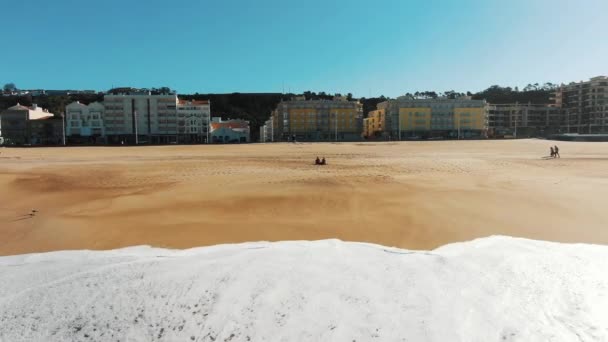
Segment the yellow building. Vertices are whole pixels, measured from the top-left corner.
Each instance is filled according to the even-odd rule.
[[[369,139],[375,137],[379,135],[383,132],[386,122],[385,117],[385,110],[380,109],[378,110],[370,111],[367,118],[364,119],[363,130],[363,137]]]
[[[400,127],[401,131],[427,131],[431,129],[431,117],[432,109],[427,107],[404,107],[399,109],[399,120],[398,124]]]
[[[370,118],[365,118],[363,119],[362,132],[362,137],[365,139],[371,136]]]
[[[401,139],[415,137],[471,138],[476,137],[485,137],[487,132],[487,103],[483,100],[472,100],[468,98],[446,99],[414,99],[402,97],[395,100],[389,100],[378,104],[377,109],[385,111],[385,123],[382,133],[392,139]],[[368,126],[372,125],[368,121]]]
[[[275,125],[275,141],[290,141],[295,137],[299,141],[334,141],[359,140],[362,129],[362,107],[360,103],[352,101],[306,100],[293,100],[279,103],[273,114],[273,121]]]
[[[482,130],[486,129],[487,123],[487,119],[486,112],[485,108],[454,108],[454,128],[462,130]]]

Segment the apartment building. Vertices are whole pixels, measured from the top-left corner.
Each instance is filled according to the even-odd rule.
[[[93,142],[98,142],[105,137],[104,120],[104,113],[105,109],[103,103],[95,102],[86,105],[77,101],[71,103],[66,106],[65,111],[66,118],[65,122],[66,128],[65,127],[67,141],[72,143]]]
[[[107,137],[108,143],[176,143],[180,140],[178,136],[180,133],[185,134],[185,124],[179,128],[177,112],[178,100],[176,93],[152,95],[149,91],[130,91],[126,92],[108,94],[104,96],[104,117],[105,133]]]
[[[381,137],[383,133],[386,126],[385,113],[385,109],[379,109],[368,112],[368,117],[363,119],[363,132],[362,134],[364,139],[375,139]]]
[[[456,138],[465,138],[486,137],[488,123],[486,103],[484,100],[472,100],[468,97],[453,99],[413,99],[405,96],[379,103],[376,108],[384,112],[384,128],[375,134],[381,133],[390,139],[423,138],[433,137]]]
[[[565,117],[564,129],[569,133],[608,133],[608,76],[597,76],[587,81],[575,82],[560,86],[556,91],[555,104],[563,110]]]
[[[361,139],[363,119],[361,103],[354,101],[349,101],[344,98],[336,98],[332,100],[311,100],[297,99],[280,102],[272,115],[274,141],[289,141],[294,138],[299,141],[352,141]]]
[[[16,105],[8,108],[0,113],[0,144],[7,145],[18,145],[31,144],[32,142],[30,129],[31,127],[29,121],[34,120],[53,117],[53,114],[35,104],[30,107],[21,105],[18,102]]]
[[[526,137],[545,136],[562,132],[566,121],[561,108],[551,104],[525,104],[514,103],[510,104],[488,104],[488,135],[491,137],[503,137],[507,136],[518,137]]]
[[[30,142],[33,145],[64,145],[64,119],[59,115],[55,115],[53,116],[47,116],[36,119],[32,119],[27,122]]]
[[[210,119],[211,115],[210,108],[210,101],[183,100],[179,99],[177,106],[177,121],[179,142],[190,143],[207,143],[210,139]]]

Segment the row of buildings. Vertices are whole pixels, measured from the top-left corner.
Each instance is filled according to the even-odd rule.
[[[93,142],[105,142],[111,144],[126,143],[130,144],[141,143],[162,144],[171,143],[205,143],[211,140],[209,135],[211,131],[211,114],[209,101],[188,101],[179,99],[176,94],[152,94],[148,91],[127,90],[121,92],[105,94],[102,102],[94,102],[87,105],[75,101],[65,107],[66,122],[66,133],[69,141],[74,143]]]
[[[361,104],[357,101],[349,101],[344,98],[335,98],[331,100],[319,100],[309,101],[299,98],[279,103],[269,119],[260,129],[260,138],[261,142],[279,141],[354,141],[363,139],[400,139],[438,136],[451,137],[483,137],[487,131],[487,105],[485,101],[467,98],[453,99],[414,99],[403,97],[379,103],[376,110],[371,111],[364,117]]]
[[[465,97],[457,98],[415,99],[407,96],[378,103],[375,110],[363,114],[362,104],[342,96],[330,100],[310,100],[300,97],[278,103],[268,119],[260,128],[260,141],[354,141],[364,139],[396,140],[434,138],[460,139],[465,138],[529,137],[568,133],[608,133],[608,76],[598,76],[584,82],[575,82],[558,87],[551,102],[546,104],[514,103],[497,104]],[[65,116],[55,116],[37,107],[15,106],[0,114],[0,144],[47,144],[61,142],[70,144],[91,143],[125,144],[210,143],[250,142],[249,122],[241,120],[224,120],[212,118],[209,101],[192,101],[180,99],[175,93],[162,93],[122,88],[104,95],[103,101],[86,104],[75,102],[65,107]]]
[[[221,143],[250,142],[249,122],[244,120],[223,120],[219,117],[211,117],[210,101],[193,101],[179,99],[176,94],[152,94],[148,91],[139,91],[135,90],[108,94],[104,95],[103,101],[86,104],[74,101],[65,107],[65,116],[55,116],[36,107],[32,108],[19,105],[10,108],[0,114],[0,143],[13,145],[58,143],[77,144],[145,144],[195,143]],[[34,134],[32,128],[36,126],[35,121],[43,119],[53,123],[54,132],[45,131],[48,136],[42,139],[40,134]]]
[[[469,138],[524,137],[547,136],[566,133],[608,133],[608,76],[597,76],[585,82],[572,83],[558,87],[552,102],[545,104],[517,103],[496,104],[464,97],[453,99],[442,98],[432,99],[414,99],[410,97],[402,97],[381,102],[364,117],[361,104],[356,101],[348,101],[344,98],[309,101],[299,98],[279,103],[266,122],[260,129],[260,142],[301,140],[308,141],[350,141],[364,139],[396,140],[430,138]]]

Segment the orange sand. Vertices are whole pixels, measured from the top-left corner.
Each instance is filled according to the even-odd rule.
[[[266,144],[211,146],[113,147],[9,149],[0,147],[0,255],[67,249],[108,249],[141,244],[178,248],[224,243],[264,240],[287,240],[336,238],[418,249],[429,249],[443,244],[496,234],[569,242],[608,243],[608,143],[560,143],[562,159],[543,160],[553,142],[537,140],[514,141],[454,141],[383,143]],[[317,155],[326,157],[330,165],[319,167],[311,164]],[[33,217],[26,216],[33,207],[40,211]]]

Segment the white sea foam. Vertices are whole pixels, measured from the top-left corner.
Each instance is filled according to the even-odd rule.
[[[369,244],[344,242],[333,240],[310,242],[251,243],[180,250],[137,247],[111,251],[67,251],[4,257],[0,258],[0,341],[374,341],[608,341],[608,246],[561,244],[503,237],[492,237],[442,247],[433,251],[409,251]]]

